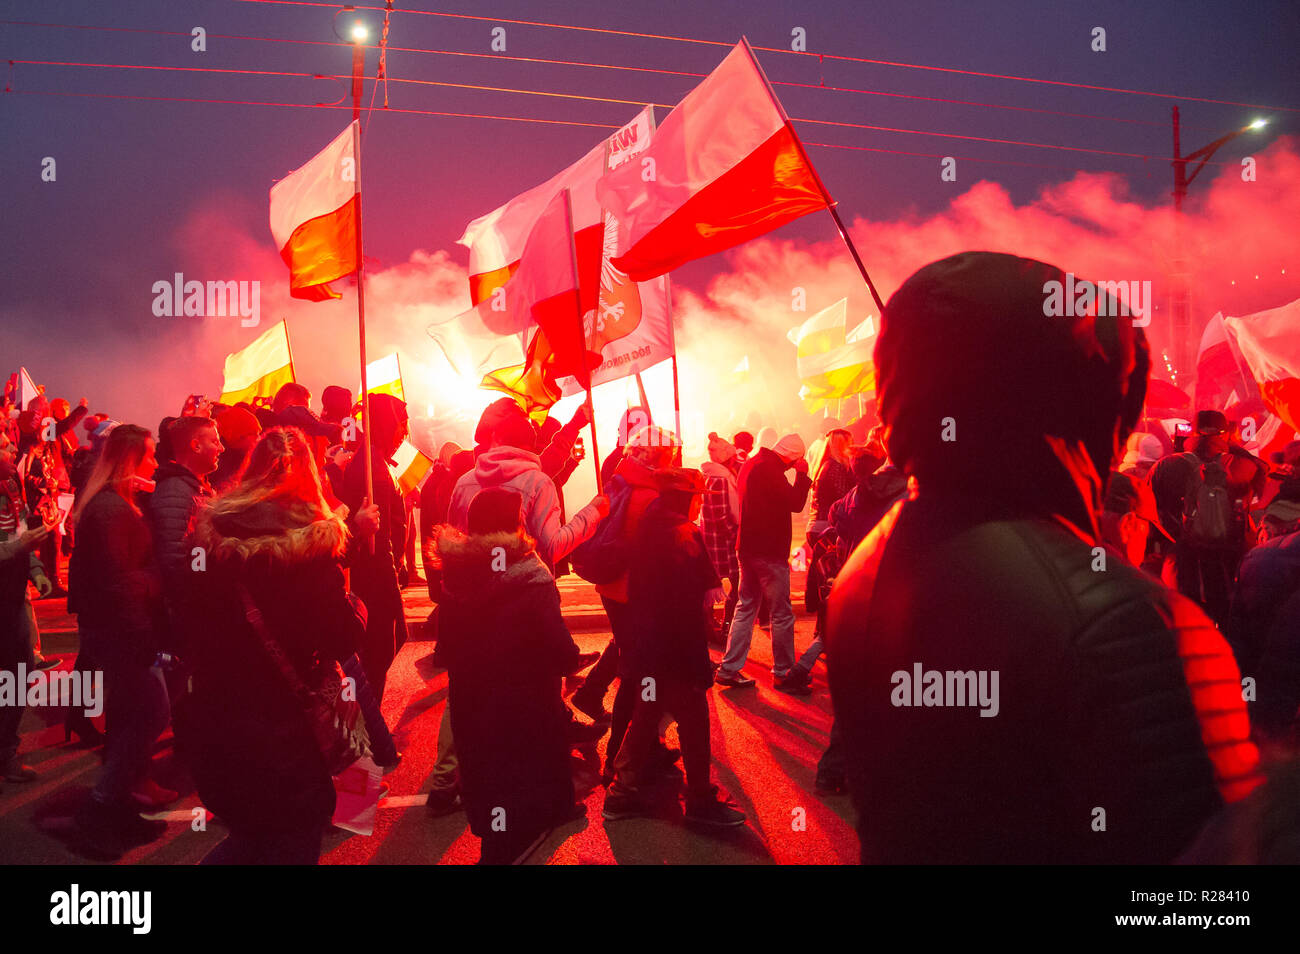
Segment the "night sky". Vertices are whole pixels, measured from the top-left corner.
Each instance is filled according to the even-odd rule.
[[[1270,128],[1229,144],[1214,158],[1229,165],[1295,131],[1300,103],[1300,4],[1279,2],[1060,3],[823,0],[807,5],[766,0],[701,4],[696,0],[647,3],[495,1],[452,5],[451,11],[734,43],[744,33],[755,47],[789,48],[794,27],[805,29],[809,51],[1252,104],[1263,109],[764,52],[758,56],[804,141],[927,154],[916,156],[809,145],[809,153],[846,220],[904,223],[939,214],[980,179],[1000,185],[1018,206],[1082,171],[1119,173],[1132,201],[1149,207],[1168,201],[1171,105],[1181,103],[1186,152],[1265,114]],[[198,279],[284,281],[267,224],[267,191],[272,181],[304,162],[348,123],[347,110],[113,98],[166,97],[308,104],[341,100],[347,84],[326,79],[15,64],[8,68],[0,112],[4,228],[0,309],[5,374],[22,363],[54,393],[152,424],[191,391],[218,392],[223,355],[252,338],[231,319],[160,319],[151,314],[152,284],[179,271]],[[645,102],[660,103],[659,120],[700,77],[521,62],[504,56],[592,62],[704,74],[720,61],[727,47],[505,23],[506,53],[490,53],[492,21],[397,13],[391,21],[388,98],[393,109],[493,114],[620,126]],[[462,267],[468,252],[454,243],[468,221],[555,173],[594,146],[605,129],[383,111],[383,89],[363,119],[367,267],[377,272],[407,263],[414,252],[444,250]],[[2,58],[347,75],[351,50],[335,35],[334,9],[308,4],[141,2],[0,3]],[[351,353],[343,304],[294,306],[291,335],[334,335],[339,355]],[[811,118],[1147,155],[1147,159],[814,124]],[[703,295],[716,275],[741,266],[731,253],[696,262],[673,275],[678,287]],[[822,249],[835,237],[829,216],[814,214],[773,236]],[[420,80],[539,90],[634,101],[606,103],[398,82]],[[1021,107],[1017,110],[791,86],[793,82]],[[1211,307],[1244,310],[1283,303],[1233,290]],[[941,183],[937,156],[959,156],[959,182]],[[387,335],[406,349],[424,333],[420,326]],[[339,16],[340,33],[360,15],[377,35],[380,13]],[[193,26],[207,29],[206,53],[190,50]],[[401,47],[489,54],[477,57],[404,52]],[[41,182],[43,157],[57,160],[57,181]],[[1223,167],[1212,167],[1192,186],[1192,200]],[[1106,53],[1089,48],[1097,25],[1106,30]],[[905,275],[886,274],[880,285],[886,297]],[[870,268],[871,236],[854,228]],[[1294,230],[1275,241],[1295,250]],[[1278,294],[1298,295],[1292,280]]]

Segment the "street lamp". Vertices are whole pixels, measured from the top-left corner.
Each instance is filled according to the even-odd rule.
[[[1232,132],[1185,156],[1181,152],[1179,107],[1175,105],[1172,109],[1173,127],[1173,149],[1175,229],[1175,269],[1171,316],[1172,322],[1174,362],[1177,373],[1189,376],[1194,372],[1185,265],[1182,257],[1181,218],[1183,202],[1189,185],[1203,169],[1215,152],[1228,142],[1248,132],[1260,130],[1267,125],[1267,119],[1260,118]],[[1187,170],[1188,162],[1200,159],[1189,176]]]

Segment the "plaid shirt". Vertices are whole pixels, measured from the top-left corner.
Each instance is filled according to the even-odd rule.
[[[702,503],[702,530],[706,548],[715,570],[721,578],[736,578],[739,573],[737,546],[738,526],[729,511],[727,481],[723,476],[706,478],[706,489]]]

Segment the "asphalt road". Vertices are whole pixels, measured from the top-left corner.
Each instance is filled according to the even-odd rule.
[[[689,829],[668,803],[662,817],[606,822],[600,817],[605,791],[598,782],[598,766],[574,757],[575,782],[587,816],[556,830],[530,858],[530,863],[677,864],[849,863],[858,860],[852,809],[846,796],[819,797],[812,792],[816,763],[828,740],[831,713],[822,663],[814,669],[814,695],[790,697],[771,689],[771,642],[765,631],[756,630],[747,673],[759,681],[753,689],[712,689],[709,694],[715,779],[749,817],[746,826],[719,834]],[[447,692],[447,674],[431,665],[432,643],[424,639],[423,622],[432,607],[422,586],[404,592],[412,635],[392,667],[382,708],[406,758],[386,779],[391,791],[380,803],[373,836],[336,831],[326,836],[323,864],[466,864],[478,859],[478,841],[468,830],[463,814],[431,819],[422,804],[431,782],[437,731]],[[97,864],[77,853],[68,839],[69,819],[96,779],[102,750],[83,748],[63,741],[62,709],[28,709],[22,725],[22,758],[41,774],[32,784],[0,783],[0,864]],[[218,818],[200,832],[188,824],[199,801],[181,765],[173,757],[170,731],[156,747],[154,778],[183,795],[170,809],[167,835],[124,856],[120,863],[194,864],[226,834]],[[584,651],[602,649],[610,635],[591,586],[571,575],[560,582],[565,616]],[[46,655],[60,655],[68,668],[76,651],[75,617],[68,617],[62,599],[37,602]],[[813,618],[799,613],[795,645],[800,652],[812,639]],[[603,761],[606,742],[600,741],[597,752]],[[802,574],[797,574],[794,587],[802,590]]]

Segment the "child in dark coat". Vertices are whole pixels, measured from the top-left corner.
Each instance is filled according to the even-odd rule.
[[[439,640],[434,662],[448,670],[451,720],[459,758],[461,792],[472,832],[482,840],[481,864],[512,864],[552,827],[579,816],[570,769],[567,710],[562,698],[562,678],[580,667],[579,652],[563,620],[555,581],[522,527],[520,494],[501,488],[485,488],[474,497],[468,511],[468,535],[446,526],[434,545],[442,575],[443,599],[439,611]]]

